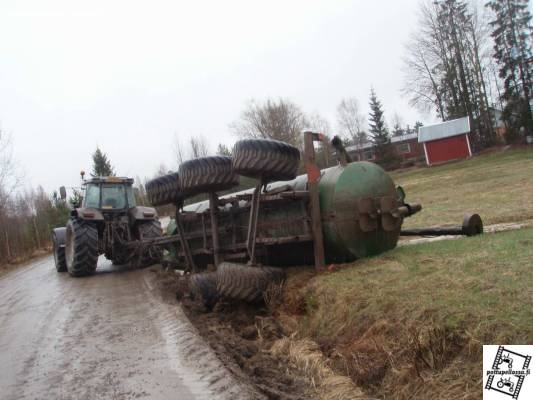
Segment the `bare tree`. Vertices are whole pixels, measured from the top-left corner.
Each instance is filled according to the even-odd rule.
[[[243,112],[238,120],[230,124],[230,129],[237,135],[242,137],[274,139],[289,143],[300,148],[302,147],[302,131],[307,125],[307,121],[305,115],[297,105],[289,100],[281,98],[277,100],[268,99],[264,102],[260,102],[252,100],[247,103]]]
[[[406,133],[406,129],[402,128],[404,127],[404,121],[402,117],[396,112],[394,112],[392,116],[390,126],[392,126],[392,135],[395,136],[400,136]]]
[[[13,156],[12,140],[10,135],[3,133],[0,129],[0,214],[5,209],[8,200],[12,193],[19,185],[22,179],[20,172],[17,167],[15,160]]]
[[[359,102],[353,97],[349,97],[347,98],[343,98],[337,107],[337,122],[340,134],[354,142],[352,143],[361,145],[367,141],[367,136],[364,128],[366,119],[360,110]]]
[[[200,135],[201,136],[191,137],[190,142],[190,158],[194,158],[205,157],[209,155],[209,147],[204,137]]]
[[[189,159],[208,156],[210,152],[209,146],[205,138],[201,134],[195,137],[191,137],[185,147],[184,146],[177,135],[175,135],[174,140],[173,147],[176,163],[178,166],[185,161]]]
[[[308,123],[308,128],[315,132],[321,133],[329,137],[331,133],[331,127],[329,122],[326,118],[321,116],[318,112],[313,112],[315,113],[310,114],[307,119]]]
[[[409,99],[410,104],[423,111],[436,110],[441,119],[445,120],[467,116],[472,120],[479,136],[477,142],[483,145],[491,144],[494,136],[489,107],[492,102],[489,98],[489,69],[490,58],[485,55],[488,49],[487,19],[479,12],[480,2],[476,0],[468,2],[464,0],[426,0],[420,3],[420,12],[416,30],[408,42],[404,59],[404,67],[405,79],[403,92]]]

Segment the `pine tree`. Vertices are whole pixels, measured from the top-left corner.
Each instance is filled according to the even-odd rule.
[[[105,176],[114,176],[115,173],[108,158],[106,154],[104,153],[97,147],[96,151],[92,154],[93,162],[93,170],[91,174],[92,177]]]
[[[373,88],[371,88],[370,105],[371,110],[369,114],[369,120],[370,132],[378,160],[382,163],[387,164],[391,161],[391,154],[392,156],[389,133],[384,118],[384,113],[381,102],[378,99]]]
[[[231,149],[226,145],[219,142],[216,154],[220,156],[226,156],[231,157],[232,153]]]
[[[494,56],[500,68],[499,75],[504,81],[504,91],[501,98],[505,104],[502,117],[508,128],[508,140],[513,141],[520,127],[524,127],[529,132],[533,132],[533,119],[531,106],[532,96],[532,82],[533,64],[531,56],[531,30],[530,25],[531,17],[528,7],[529,0],[491,0],[486,5],[494,12],[495,18],[490,24],[493,28],[492,35],[494,42]]]

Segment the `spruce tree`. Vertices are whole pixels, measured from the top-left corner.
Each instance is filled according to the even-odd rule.
[[[93,169],[91,173],[91,177],[106,176],[114,176],[115,173],[108,158],[106,154],[104,153],[97,147],[96,151],[92,154],[93,162]]]
[[[374,146],[377,158],[379,162],[386,165],[392,161],[392,154],[389,134],[384,117],[384,113],[381,102],[378,99],[373,88],[372,87],[370,98],[370,107],[369,120],[370,132]]]
[[[532,96],[532,82],[533,64],[531,56],[531,30],[530,25],[531,17],[528,7],[529,0],[491,0],[486,4],[494,13],[495,19],[489,24],[493,27],[492,35],[494,42],[494,56],[499,66],[499,76],[504,80],[504,91],[501,98],[505,104],[502,117],[508,128],[508,140],[513,141],[520,127],[524,127],[529,132],[533,132],[533,119],[531,106]]]

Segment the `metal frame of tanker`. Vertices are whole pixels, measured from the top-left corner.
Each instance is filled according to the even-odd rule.
[[[320,141],[328,145],[326,137],[320,133],[304,132],[304,160],[307,179],[307,190],[294,190],[288,183],[278,182],[271,184],[269,190],[260,191],[267,188],[260,180],[255,188],[232,194],[219,198],[216,193],[209,193],[209,208],[199,212],[188,212],[183,210],[183,203],[174,204],[176,208],[175,217],[177,234],[164,237],[146,240],[139,244],[132,244],[132,246],[169,245],[179,241],[181,245],[176,256],[183,258],[188,271],[197,272],[194,256],[204,255],[211,256],[215,265],[225,260],[248,259],[249,264],[255,265],[256,248],[295,243],[312,243],[314,263],[317,270],[324,270],[326,261],[323,231],[323,218],[321,214],[318,183],[321,177],[321,172],[315,160],[314,142]],[[385,229],[397,229],[402,218],[413,214],[421,209],[420,205],[398,204],[397,198],[389,197],[380,198],[378,202],[373,198],[363,198],[359,200],[359,223],[362,230],[368,232],[376,229],[378,214]],[[303,231],[296,235],[277,237],[259,237],[257,233],[259,209],[272,204],[277,204],[298,201],[305,210],[294,222],[303,225]],[[220,245],[220,230],[218,218],[219,206],[233,205],[230,215],[233,220],[234,212],[250,214],[245,241],[237,241],[235,232],[232,232],[232,244]],[[341,143],[333,141],[340,164],[345,167],[349,159]],[[184,229],[184,224],[191,221],[199,222],[202,228],[198,231],[191,232]],[[203,246],[192,251],[188,242],[195,239],[203,240]],[[269,222],[272,228],[283,226],[288,221],[276,222]],[[245,206],[239,206],[239,202],[245,202]]]
[[[141,252],[150,246],[160,246],[171,247],[178,242],[182,246],[175,246],[176,256],[185,260],[186,271],[195,272],[199,271],[194,258],[203,255],[211,257],[214,265],[218,266],[222,261],[247,260],[250,265],[256,265],[256,249],[272,246],[299,243],[309,243],[313,248],[313,256],[315,268],[322,271],[325,267],[326,260],[323,224],[334,220],[339,217],[334,212],[322,216],[319,194],[319,184],[322,174],[316,162],[314,144],[318,140],[328,147],[328,141],[323,134],[304,131],[304,162],[306,174],[288,182],[275,182],[267,185],[260,179],[255,188],[219,197],[216,193],[210,191],[208,202],[199,202],[184,208],[183,200],[175,204],[176,234],[129,243],[134,250]],[[356,205],[357,213],[353,223],[359,224],[359,229],[363,232],[371,232],[377,230],[380,224],[384,231],[400,230],[403,219],[421,210],[421,204],[406,204],[401,196],[390,196],[359,198]],[[274,237],[258,237],[259,208],[267,208],[271,205],[287,204],[295,201],[299,202],[303,210],[297,217],[291,220],[262,222],[273,229],[281,227],[289,222],[299,224],[304,228],[299,234]],[[425,228],[418,230],[401,230],[399,235],[441,235],[445,234],[466,235],[482,233],[481,219],[475,214],[466,217],[462,227],[444,229],[440,228]],[[249,213],[245,240],[237,240],[235,220],[236,213]],[[335,137],[331,142],[341,166],[345,167],[351,162],[350,158],[339,139]],[[230,218],[229,225],[219,224],[219,207],[231,206],[231,211],[224,214]],[[221,244],[220,235],[220,230],[231,231],[231,243]],[[198,223],[200,228],[193,231],[186,229],[184,224]],[[191,240],[200,240],[203,245],[193,250],[190,245]],[[295,187],[304,182],[307,190],[300,190]],[[201,211],[186,211],[195,206]]]
[[[255,253],[257,246],[269,246],[281,244],[308,242],[313,242],[315,266],[319,270],[325,268],[325,259],[318,187],[318,181],[320,177],[320,170],[315,161],[314,141],[326,141],[325,135],[305,131],[304,136],[305,150],[304,155],[306,172],[308,177],[308,190],[291,191],[289,185],[282,185],[270,191],[261,193],[261,188],[265,185],[260,181],[252,193],[238,193],[221,198],[214,192],[209,192],[209,219],[206,212],[198,213],[188,213],[183,211],[183,202],[175,203],[175,217],[177,234],[156,238],[130,242],[128,246],[140,252],[151,246],[168,246],[180,242],[181,248],[177,255],[183,257],[189,271],[196,272],[197,267],[192,256],[200,254],[212,255],[214,264],[218,265],[222,260],[243,259],[247,255],[255,264]],[[282,203],[299,200],[310,209],[301,220],[305,228],[305,233],[298,235],[273,238],[257,238],[258,215],[260,207],[270,203]],[[219,246],[219,226],[217,216],[218,207],[228,204],[238,205],[242,201],[250,202],[250,207],[234,207],[241,212],[249,212],[250,216],[246,242],[236,242],[234,234],[233,243],[229,246]],[[189,233],[184,228],[183,223],[190,219],[194,220],[201,219],[202,231]],[[203,247],[192,252],[189,245],[189,240],[200,237],[203,239]],[[208,246],[208,237],[211,237],[212,247]],[[209,220],[211,229],[206,225]]]

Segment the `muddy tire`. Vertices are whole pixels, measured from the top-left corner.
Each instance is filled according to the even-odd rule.
[[[246,266],[247,265],[224,262],[218,266],[217,273],[217,289],[220,296],[250,302],[258,302],[263,300],[263,295],[265,291],[271,283],[280,283],[285,279],[285,274],[282,268],[268,267]]]
[[[258,179],[263,177],[264,181],[270,181],[279,180],[283,181],[295,179],[300,161],[300,153],[298,149],[290,144],[278,141],[265,139],[245,139],[237,142],[234,147],[233,152],[233,170],[237,173],[241,175]]]
[[[66,228],[57,228],[53,230],[52,236],[53,246],[54,259],[57,272],[66,272],[67,268],[65,254],[65,246],[66,232]]]
[[[179,168],[180,186],[184,194],[189,197],[201,193],[214,192],[227,190],[239,185],[239,176],[232,171],[232,161],[231,157],[221,156],[211,156],[198,158],[186,161],[181,164]]]
[[[192,274],[189,279],[189,291],[193,299],[201,301],[208,310],[211,310],[215,305],[219,299],[219,296],[217,288],[217,272],[207,272],[203,273]]]
[[[142,221],[137,224],[135,233],[138,240],[161,237],[163,235],[160,221],[156,220],[150,220],[148,221]],[[137,264],[139,267],[143,267],[158,263],[160,262],[163,256],[163,251],[161,247],[157,246],[151,246],[139,257],[141,258],[137,260]]]
[[[154,179],[147,182],[145,187],[148,198],[150,202],[153,206],[160,206],[168,204],[181,202],[183,198],[179,183],[179,173],[172,173]]]
[[[66,228],[66,237],[65,256],[67,269],[70,275],[78,277],[93,274],[96,270],[99,253],[98,252],[98,232],[96,226],[88,222],[81,220],[76,220],[72,219],[68,221]]]

